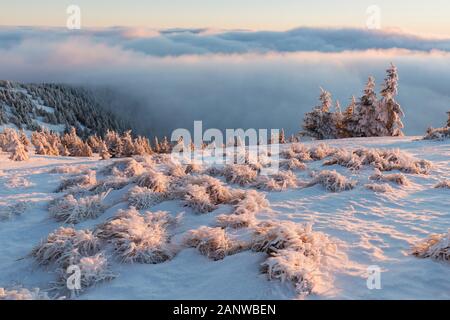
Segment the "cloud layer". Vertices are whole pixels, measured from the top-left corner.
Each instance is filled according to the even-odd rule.
[[[3,78],[28,82],[62,82],[87,85],[97,88],[110,107],[136,123],[142,134],[169,134],[173,129],[181,127],[190,128],[194,120],[204,120],[204,127],[231,128],[284,128],[291,133],[298,131],[303,114],[314,106],[321,86],[329,90],[344,106],[353,94],[359,95],[368,76],[373,74],[380,85],[384,77],[384,70],[391,61],[398,65],[401,79],[399,100],[406,112],[406,134],[422,134],[428,125],[442,125],[446,110],[450,108],[450,95],[448,87],[450,80],[450,40],[430,39],[396,33],[372,32],[354,29],[314,29],[304,28],[283,32],[221,32],[206,30],[170,30],[160,31],[118,28],[85,31],[74,33],[62,29],[0,28],[0,68]]]

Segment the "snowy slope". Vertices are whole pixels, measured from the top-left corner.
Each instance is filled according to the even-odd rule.
[[[319,185],[307,188],[293,188],[280,192],[264,192],[270,203],[270,208],[259,213],[258,220],[291,221],[298,223],[312,222],[314,230],[325,233],[338,245],[339,251],[346,255],[347,262],[329,267],[331,279],[322,293],[309,295],[305,299],[411,299],[450,299],[450,267],[448,263],[416,258],[409,254],[412,245],[433,233],[446,233],[450,226],[450,189],[434,189],[437,183],[450,177],[450,141],[417,141],[415,137],[399,138],[371,138],[332,140],[325,142],[331,146],[348,149],[361,147],[391,149],[397,148],[417,158],[431,161],[433,165],[430,175],[404,174],[412,183],[406,186],[391,185],[395,192],[377,193],[364,188],[375,169],[367,166],[356,172],[340,166],[322,167],[324,160],[307,162],[307,171],[294,171],[300,181],[309,181],[311,172],[317,170],[335,170],[359,183],[353,190],[336,193],[327,192]],[[119,276],[115,279],[88,289],[78,298],[83,299],[294,299],[299,297],[289,282],[267,281],[267,275],[260,273],[260,266],[268,255],[247,250],[216,261],[210,260],[193,248],[183,248],[172,260],[157,264],[127,264],[111,258],[113,271]],[[27,256],[34,247],[51,232],[64,224],[50,217],[47,208],[48,202],[62,195],[54,193],[61,180],[71,175],[50,173],[53,168],[64,165],[96,170],[98,181],[105,177],[101,169],[116,160],[101,161],[91,158],[77,158],[51,157],[32,155],[30,162],[10,162],[4,153],[0,157],[0,203],[3,209],[24,200],[28,208],[22,213],[0,222],[0,287],[11,288],[17,286],[46,289],[55,278],[52,268],[39,267],[33,258]],[[153,212],[160,210],[168,211],[172,217],[184,213],[174,232],[173,241],[179,241],[187,230],[214,225],[217,215],[230,212],[230,206],[222,205],[211,213],[199,215],[178,200],[163,202],[149,209]],[[75,226],[78,230],[92,228],[116,214],[118,209],[129,207],[123,197],[133,185],[128,185],[124,189],[112,191],[106,200],[111,207],[97,219],[84,221]],[[381,267],[381,290],[369,290],[366,285],[367,267],[373,265]],[[306,142],[307,147],[318,142]],[[246,233],[244,229],[235,233]]]

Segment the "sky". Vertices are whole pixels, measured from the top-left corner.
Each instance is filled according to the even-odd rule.
[[[82,13],[82,26],[87,27],[135,26],[154,28],[192,28],[274,30],[286,30],[301,26],[320,27],[351,27],[358,28],[365,27],[367,18],[366,9],[372,5],[376,5],[381,9],[381,28],[396,29],[416,33],[443,36],[450,36],[450,2],[446,0],[398,0],[394,1],[388,0],[251,0],[142,0],[42,0],[38,1],[22,0],[8,1],[2,0],[0,14],[0,25],[17,26],[65,26],[67,17],[66,8],[72,4],[79,5]]]
[[[130,121],[141,134],[167,136],[176,128],[192,128],[194,120],[202,120],[205,128],[278,128],[284,128],[288,135],[300,131],[303,115],[317,105],[321,86],[345,107],[353,95],[359,99],[369,75],[375,76],[378,94],[382,87],[386,68],[393,62],[398,68],[400,78],[398,99],[405,112],[405,134],[421,136],[429,126],[438,127],[442,125],[450,106],[450,18],[450,0],[417,1],[351,0],[226,0],[164,0],[142,1],[70,0],[12,1],[0,0],[0,61],[1,79],[23,82],[52,82],[86,86],[95,90],[111,109]],[[66,8],[74,3],[81,8],[81,30],[68,30]],[[381,29],[368,30],[366,10],[371,4],[380,7]]]

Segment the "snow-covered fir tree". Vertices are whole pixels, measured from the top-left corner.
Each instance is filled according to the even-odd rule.
[[[402,136],[403,134],[401,130],[404,126],[400,118],[404,116],[404,113],[399,103],[395,99],[398,93],[398,81],[399,79],[396,65],[392,64],[387,70],[387,73],[381,93],[382,98],[378,105],[377,112],[377,119],[380,124],[377,132],[379,136]]]
[[[370,76],[363,92],[363,94],[359,100],[353,113],[353,120],[351,125],[349,131],[353,137],[364,137],[379,136],[380,129],[381,129],[377,119],[377,105],[378,103],[375,91],[375,79],[371,76]]]
[[[334,117],[332,112],[329,111],[332,105],[332,101],[331,94],[327,91],[321,88],[321,93],[319,98],[320,102],[320,105],[315,107],[312,111],[306,114],[304,120],[303,127],[306,131],[307,134],[318,139],[331,139],[336,138],[335,134],[336,130],[334,124]]]

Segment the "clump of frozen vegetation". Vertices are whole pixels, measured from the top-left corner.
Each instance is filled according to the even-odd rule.
[[[203,167],[201,163],[195,162],[191,162],[186,166],[185,173],[188,174],[198,174],[202,173],[203,169]]]
[[[450,189],[450,180],[444,180],[435,185],[435,188],[439,188]]]
[[[65,178],[55,192],[61,192],[65,191],[76,192],[80,190],[87,189],[96,185],[97,184],[96,171],[90,170],[83,174],[73,177]]]
[[[450,127],[445,127],[443,128],[429,128],[424,138],[426,140],[442,140],[450,138]]]
[[[407,177],[400,173],[390,174],[386,174],[388,175],[383,174],[378,170],[376,169],[374,174],[369,177],[370,179],[371,180],[385,182],[392,182],[397,184],[400,185],[406,186],[410,184],[410,182]]]
[[[313,147],[309,150],[311,159],[316,160],[321,160],[334,154],[337,150],[334,148],[326,144],[322,143],[318,145]]]
[[[129,158],[125,159],[122,159],[115,162],[105,168],[103,172],[106,174],[111,174],[115,176],[122,177],[133,178],[138,176],[144,173],[145,171],[144,167],[138,162],[135,159]]]
[[[412,254],[420,258],[431,258],[435,260],[442,261],[450,261],[450,231],[446,234],[432,234],[426,239],[420,242],[414,246],[412,250]]]
[[[280,167],[287,170],[302,170],[300,171],[306,170],[306,165],[302,162],[299,160],[295,158],[290,158],[292,159],[285,160],[280,162]]]
[[[308,148],[304,145],[300,143],[296,142],[298,143],[292,143],[289,149],[281,152],[280,155],[284,158],[289,160],[290,159],[296,159],[299,161],[308,161],[312,160]]]
[[[224,259],[226,256],[231,255],[239,251],[243,250],[244,246],[241,242],[232,240],[223,228],[213,228],[204,226],[197,229],[188,231],[185,235],[183,240],[184,246],[195,248],[203,255],[215,261]]]
[[[89,219],[96,219],[104,212],[107,207],[104,203],[104,200],[108,194],[107,192],[96,195],[82,197],[77,199],[71,194],[56,199],[50,202],[49,207],[49,214],[58,221],[71,224],[76,224]]]
[[[74,262],[76,266],[80,268],[81,275],[80,282],[80,290],[75,290],[74,294],[78,294],[84,291],[88,288],[106,282],[111,281],[118,276],[112,271],[107,259],[104,253],[99,253],[92,256],[80,257],[79,260]],[[57,269],[58,276],[58,280],[56,284],[56,287],[61,290],[66,291],[67,289],[67,284],[68,278],[72,275],[66,271],[68,270],[62,268]]]
[[[283,191],[289,188],[294,188],[298,186],[297,179],[296,175],[291,171],[279,171],[278,173],[268,176],[260,176],[255,184],[256,188],[265,190],[270,191]]]
[[[300,296],[304,296],[313,293],[321,287],[326,282],[322,279],[326,276],[321,270],[326,263],[328,258],[335,256],[337,249],[336,245],[324,234],[319,232],[314,232],[311,225],[297,224],[291,221],[269,222],[261,222],[255,229],[251,247],[255,251],[268,253],[269,257],[262,265],[262,272],[267,274],[269,279],[273,279],[291,282]]]
[[[379,184],[374,183],[370,184],[365,184],[365,188],[369,190],[373,191],[377,193],[390,193],[394,192],[394,190],[389,184],[385,183]]]
[[[103,180],[99,181],[92,187],[88,190],[95,194],[100,194],[108,191],[112,189],[113,190],[119,190],[131,183],[130,179],[125,177],[121,177],[113,176],[114,177],[109,177]]]
[[[339,149],[331,158],[325,161],[324,161],[323,165],[325,166],[338,165],[346,167],[351,169],[352,170],[358,170],[361,168],[363,160],[354,152],[349,150],[341,149]]]
[[[46,292],[42,291],[38,288],[31,290],[24,288],[11,289],[9,290],[4,288],[0,288],[0,300],[51,300]]]
[[[6,187],[10,189],[21,188],[28,188],[33,186],[36,185],[29,180],[27,178],[16,175],[15,175],[8,179],[8,180],[5,184]]]
[[[241,228],[248,227],[255,225],[257,221],[256,214],[269,207],[269,203],[265,198],[264,194],[258,192],[254,190],[250,190],[245,192],[241,199],[234,205],[233,213],[229,215],[224,214],[217,216],[216,221],[216,225],[223,228],[228,228],[226,227],[237,229]]]
[[[186,174],[186,168],[182,165],[179,163],[175,163],[177,162],[170,161],[167,165],[167,171],[169,175],[176,178],[180,178],[185,176]]]
[[[27,210],[29,206],[27,202],[25,201],[20,201],[12,205],[0,205],[0,221],[8,220],[15,216],[19,216],[23,214]]]
[[[137,180],[137,184],[141,187],[145,187],[153,191],[153,192],[162,193],[167,192],[170,182],[170,178],[162,173],[157,171],[149,170],[140,176]]]
[[[205,186],[195,185],[188,185],[185,189],[185,193],[184,202],[185,206],[191,207],[195,212],[202,213],[206,213],[214,211],[217,207],[211,200],[209,195]]]
[[[144,187],[135,186],[128,192],[127,199],[130,206],[134,207],[139,210],[143,209],[147,209],[151,207],[168,199],[168,194],[161,192],[155,192],[148,188]]]
[[[46,240],[44,240],[32,250],[31,254],[37,261],[41,265],[46,266],[54,264],[62,268],[65,268],[79,260],[81,256],[91,256],[96,254],[100,251],[101,245],[100,241],[90,230],[82,230],[78,231],[72,228],[66,228],[62,227],[49,234]]]
[[[226,166],[223,173],[225,178],[228,183],[237,184],[244,186],[251,184],[255,182],[257,177],[257,171],[251,168],[247,165],[241,164],[232,164]]]
[[[98,226],[95,233],[100,238],[106,240],[112,245],[116,254],[120,260],[125,263],[140,263],[155,264],[164,262],[173,258],[175,254],[174,248],[170,243],[170,236],[167,228],[174,226],[177,222],[177,219],[172,217],[166,212],[147,212],[142,215],[134,208],[126,210],[120,210],[117,215],[108,221]]]
[[[327,191],[334,192],[338,192],[347,191],[352,189],[356,186],[357,182],[349,179],[335,171],[325,170],[314,174],[312,180],[306,184],[306,187],[310,187],[319,184],[323,186]]]
[[[50,173],[55,174],[80,174],[87,170],[87,166],[82,165],[78,166],[64,165],[63,166],[59,166],[55,167],[50,170]]]

